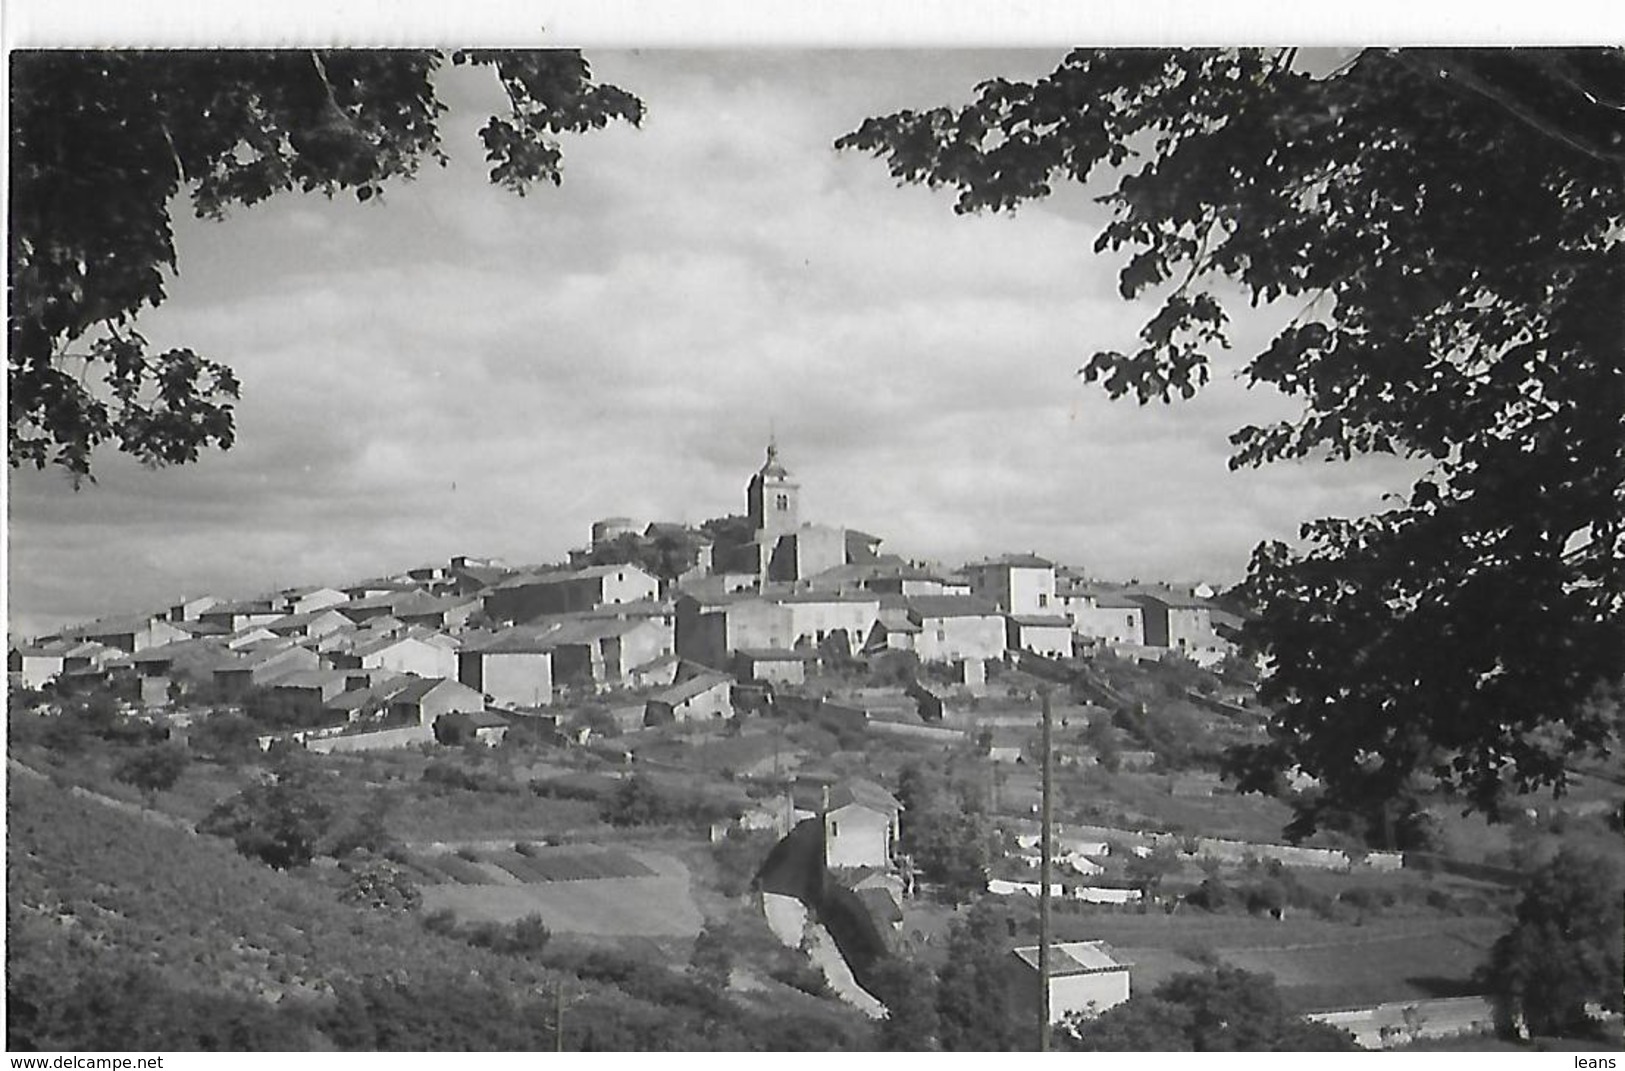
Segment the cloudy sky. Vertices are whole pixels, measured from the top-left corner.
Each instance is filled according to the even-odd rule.
[[[964,100],[982,77],[1033,77],[1051,69],[1062,52],[590,51],[596,74],[641,96],[647,120],[567,141],[564,185],[520,199],[487,184],[474,130],[501,101],[488,73],[445,73],[447,166],[390,189],[381,204],[288,195],[212,224],[177,215],[180,273],[139,326],[156,346],[184,345],[234,366],[243,381],[236,448],[182,468],[150,472],[109,452],[95,459],[98,482],[77,492],[57,473],[10,473],[8,608],[14,634],[29,635],[68,621],[161,605],[184,593],[242,596],[295,583],[334,583],[470,553],[529,563],[559,559],[604,515],[693,522],[743,509],[743,490],[772,429],[803,490],[803,517],[880,534],[890,551],[952,563],[998,551],[1036,551],[1108,578],[1238,579],[1259,539],[1292,537],[1304,519],[1371,509],[1406,482],[1403,465],[1306,463],[1230,474],[1226,434],[1238,426],[1294,413],[1291,402],[1244,389],[1231,375],[1282,311],[1239,325],[1236,350],[1198,400],[1169,407],[1113,402],[1075,375],[1094,349],[1127,347],[1149,309],[1116,296],[1114,261],[1089,251],[1103,218],[1080,190],[1005,216],[956,217],[948,193],[895,185],[877,160],[833,151],[831,141],[874,113]]]

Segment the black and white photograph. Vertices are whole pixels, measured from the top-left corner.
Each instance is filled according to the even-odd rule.
[[[551,22],[495,44],[488,32],[250,41],[7,37],[6,1050],[147,1057],[200,1052],[1573,1052],[1576,1067],[1612,1068],[1625,1036],[1625,32],[1619,17],[1522,42],[1472,32],[1279,45],[1280,32],[1103,37],[1074,22],[1042,36],[910,25],[891,37],[832,31],[674,36],[675,15],[606,35]]]

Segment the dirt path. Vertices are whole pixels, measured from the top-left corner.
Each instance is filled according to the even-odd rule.
[[[763,895],[763,908],[770,928],[782,943],[791,948],[801,948],[803,936],[807,936],[807,950],[809,957],[823,972],[832,990],[843,1000],[857,1007],[871,1018],[882,1018],[885,1014],[885,1006],[859,986],[830,934],[822,925],[809,921],[804,904],[792,897],[771,893]]]

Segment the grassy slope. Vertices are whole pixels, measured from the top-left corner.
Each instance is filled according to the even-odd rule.
[[[518,956],[500,956],[426,931],[411,917],[385,915],[339,904],[327,888],[307,878],[281,874],[237,856],[225,842],[192,835],[80,798],[51,783],[13,775],[9,782],[7,971],[13,1046],[216,1048],[288,1047],[551,1048],[548,992],[564,981],[572,999],[571,1047],[817,1047],[856,1042],[849,1016],[821,1007],[735,1009],[719,1027],[715,1003],[659,968],[614,967],[598,982]],[[295,1034],[251,1031],[244,1025],[299,1013]],[[88,1005],[66,1020],[51,1010],[68,1002]],[[188,1009],[232,1005],[207,1021]],[[36,1022],[22,1021],[29,1002],[48,1011]]]

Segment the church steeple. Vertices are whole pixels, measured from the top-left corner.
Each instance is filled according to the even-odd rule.
[[[766,460],[752,479],[747,489],[747,503],[748,515],[756,532],[773,536],[784,535],[798,528],[798,503],[799,485],[792,481],[788,471],[779,459],[776,437],[770,437],[766,452]]]

